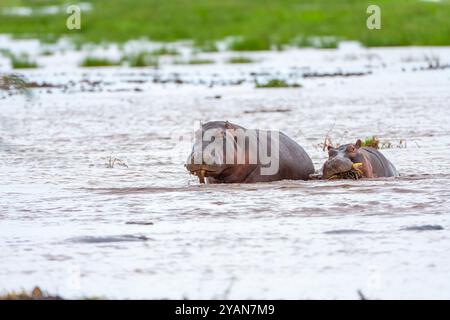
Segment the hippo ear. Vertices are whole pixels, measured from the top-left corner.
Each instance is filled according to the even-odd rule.
[[[356,148],[361,148],[362,144],[362,141],[359,139],[358,139],[355,144]]]
[[[334,148],[330,145],[328,145],[327,148],[328,151]]]

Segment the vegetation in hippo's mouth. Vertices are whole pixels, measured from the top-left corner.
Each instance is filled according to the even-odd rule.
[[[3,14],[3,9],[20,5],[35,8],[47,5],[67,5],[67,0],[40,1],[28,0],[1,0],[0,5],[0,32],[22,37],[28,36],[54,40],[62,36],[78,37],[83,42],[95,42],[108,41],[121,42],[142,37],[158,41],[169,41],[191,39],[198,43],[207,43],[233,36],[241,37],[230,43],[230,48],[236,50],[266,50],[271,48],[293,43],[300,46],[335,47],[338,43],[329,36],[339,39],[357,40],[368,46],[419,45],[450,45],[448,18],[450,14],[450,3],[446,1],[377,0],[376,4],[382,8],[382,30],[370,30],[366,27],[367,7],[373,2],[366,0],[355,0],[339,1],[319,0],[301,1],[295,0],[271,1],[237,0],[220,1],[202,0],[183,1],[171,0],[140,0],[114,1],[84,0],[92,4],[92,10],[83,12],[81,30],[68,31],[61,19],[66,17],[59,14],[22,16]],[[327,40],[315,41],[316,37],[321,37]]]
[[[243,56],[239,56],[237,57],[233,57],[227,60],[228,63],[233,64],[242,64],[253,63],[254,61],[254,60],[248,57]]]
[[[292,84],[290,84],[284,80],[280,79],[270,79],[270,80],[264,83],[260,83],[256,82],[256,88],[297,88],[301,87],[301,85],[296,83]]]
[[[38,64],[27,55],[26,54],[22,54],[17,56],[13,54],[10,58],[11,64],[14,69],[27,69],[38,68]]]
[[[327,179],[330,180],[339,180],[343,179],[352,180],[358,180],[362,178],[362,172],[359,170],[354,169],[344,172],[338,173]]]
[[[103,67],[116,66],[121,65],[121,62],[116,60],[112,60],[107,58],[102,57],[88,56],[81,62],[80,66],[85,67]]]

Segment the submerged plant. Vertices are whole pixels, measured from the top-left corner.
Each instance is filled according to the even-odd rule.
[[[0,90],[3,90],[7,91],[12,90],[16,90],[21,93],[24,93],[27,97],[31,97],[31,91],[29,90],[30,84],[24,77],[18,75],[12,74],[8,75],[1,75],[0,78]]]
[[[49,295],[49,294],[43,291],[38,287],[36,287],[30,292],[24,291],[24,290],[17,292],[11,292],[1,295],[0,296],[0,300],[61,300],[63,299],[59,296],[53,295]]]
[[[256,82],[256,88],[297,88],[301,87],[301,85],[297,83],[291,84],[287,83],[285,80],[279,79],[270,79],[268,82],[264,83],[261,84],[261,83]]]
[[[207,41],[196,45],[196,47],[199,51],[204,52],[218,52],[219,50],[216,43],[213,41]]]
[[[153,51],[151,51],[151,54],[156,56],[165,55],[179,55],[180,53],[174,48],[162,47]]]
[[[215,62],[214,60],[208,59],[193,58],[191,59],[186,61],[180,60],[174,61],[174,64],[182,65],[184,64],[195,65],[210,64],[214,64]]]
[[[248,57],[243,56],[239,56],[237,57],[233,57],[227,60],[229,61],[226,62],[233,64],[242,64],[253,63],[254,61],[254,60]]]
[[[132,67],[156,67],[160,64],[159,63],[158,59],[147,52],[138,52],[140,53],[135,53],[128,56],[123,57],[122,59],[123,61],[127,61],[129,66]]]
[[[121,61],[111,60],[107,58],[101,57],[88,56],[82,61],[80,66],[85,67],[102,67],[117,66],[121,64]]]
[[[11,55],[10,60],[11,58],[11,64],[14,69],[21,69],[36,68],[38,67],[37,63],[33,60],[31,60],[29,56],[25,54],[22,54],[18,56],[14,55]]]
[[[381,147],[379,146],[380,142],[379,139],[376,137],[374,136],[370,138],[367,138],[363,141],[362,146],[376,148],[374,149],[378,149]]]

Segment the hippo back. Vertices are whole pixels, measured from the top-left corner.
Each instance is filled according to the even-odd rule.
[[[362,147],[366,154],[369,158],[372,166],[374,175],[377,177],[396,177],[400,175],[397,170],[393,164],[380,152],[376,149],[369,147]]]

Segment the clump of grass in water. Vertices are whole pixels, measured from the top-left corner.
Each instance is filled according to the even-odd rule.
[[[294,45],[301,48],[304,47],[309,47],[321,49],[334,49],[338,47],[340,40],[337,38],[332,36],[308,37],[304,37],[300,36],[295,38],[291,41],[293,45]]]
[[[10,56],[12,67],[15,69],[26,69],[37,68],[38,66],[36,62],[32,60],[31,60],[29,56],[25,54],[23,54],[18,56],[12,55]]]
[[[11,90],[16,90],[20,93],[25,94],[29,99],[32,95],[30,89],[29,91],[30,83],[23,77],[18,75],[12,74],[8,75],[6,75],[0,76],[0,90],[10,91]]]
[[[379,139],[376,137],[374,136],[370,138],[366,138],[363,142],[362,146],[367,147],[371,147],[377,149],[381,148],[380,147],[379,145],[380,143]]]
[[[174,64],[178,64],[181,65],[185,64],[192,65],[199,65],[210,64],[214,64],[215,62],[214,60],[208,59],[192,58],[192,59],[185,61],[175,61]]]
[[[254,60],[248,57],[240,56],[238,57],[234,57],[230,58],[227,62],[231,64],[242,64],[253,63],[254,61]]]
[[[214,64],[215,62],[214,60],[208,59],[192,59],[188,61],[188,64],[194,65],[203,64]]]
[[[55,53],[53,51],[49,49],[44,49],[46,50],[41,51],[40,55],[43,56],[51,56]]]
[[[132,67],[158,67],[159,63],[158,59],[152,56],[150,53],[146,52],[141,52],[139,53],[133,54],[129,56],[123,57],[122,60],[127,61],[129,66]]]
[[[0,300],[62,300],[62,298],[58,296],[54,296],[50,295],[47,293],[42,291],[39,287],[35,287],[31,292],[27,292],[23,290],[19,292],[11,292],[1,295],[0,296]]]
[[[216,43],[212,41],[208,41],[196,45],[196,47],[199,51],[204,52],[218,52],[219,50]]]
[[[251,51],[270,50],[272,46],[272,44],[268,39],[264,38],[250,37],[245,37],[247,38],[238,39],[234,41],[230,44],[229,49],[235,51]]]
[[[118,66],[122,63],[119,61],[111,60],[107,58],[88,56],[82,61],[80,66],[83,67],[105,67],[114,66]]]
[[[26,83],[25,79],[20,76],[12,74],[10,75],[6,75],[0,76],[0,89],[5,90],[15,89],[20,90],[26,90],[27,86],[27,81]]]
[[[178,55],[180,54],[179,51],[173,48],[162,47],[153,51],[151,51],[151,54],[155,56],[171,55],[172,56]]]
[[[279,79],[272,79],[267,82],[262,84],[256,82],[256,88],[297,88],[301,87],[301,85],[297,83],[292,84],[288,84],[285,80]]]

